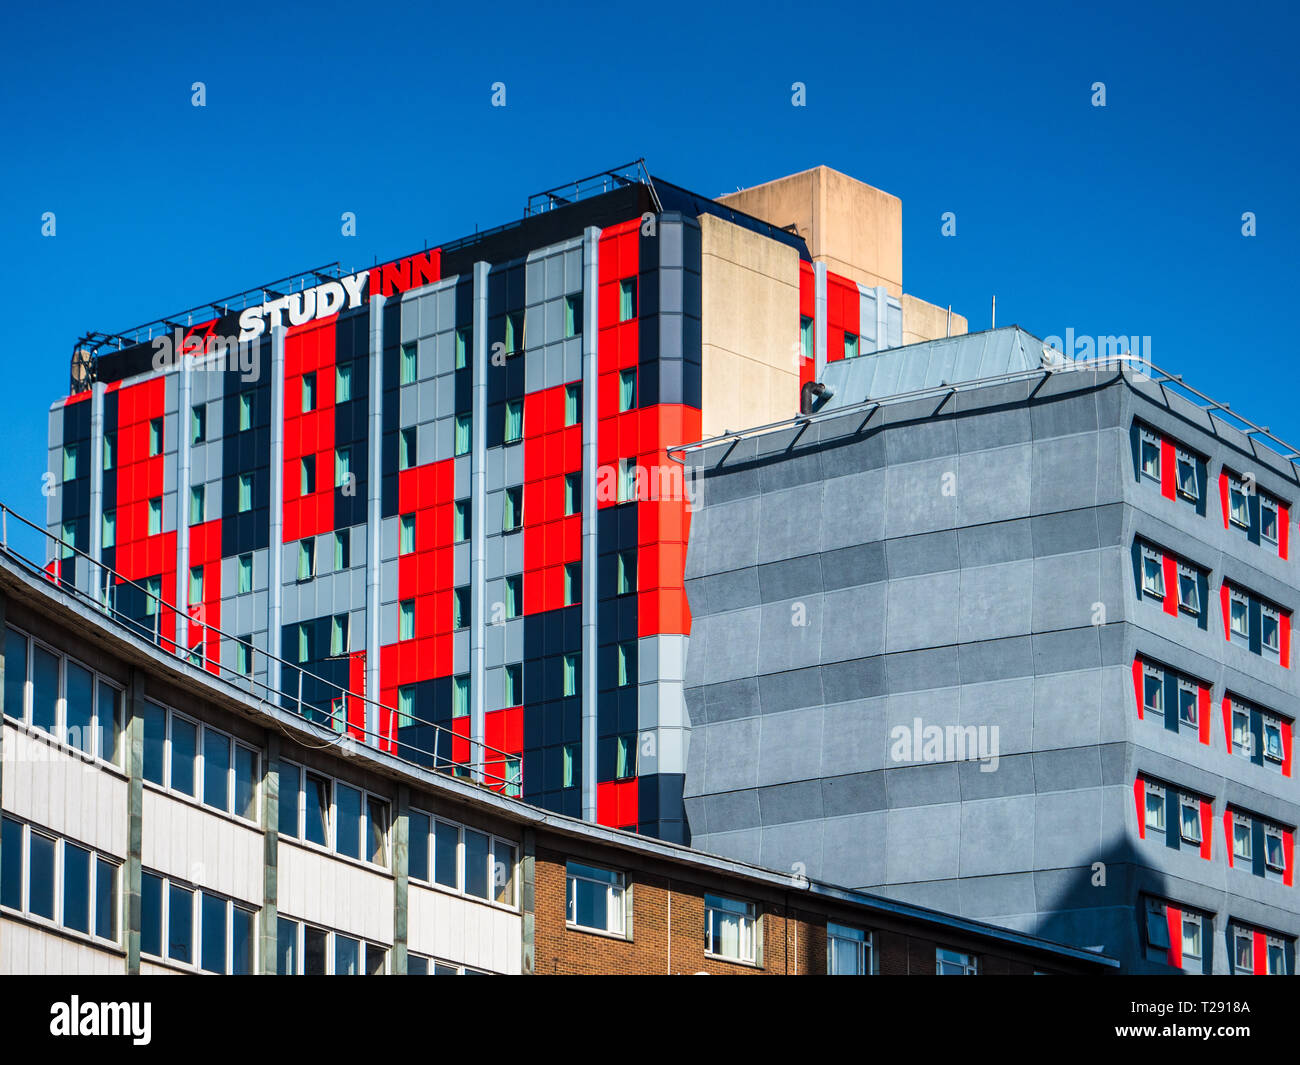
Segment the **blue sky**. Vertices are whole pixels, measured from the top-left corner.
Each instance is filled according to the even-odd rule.
[[[904,288],[987,326],[994,292],[1001,324],[1016,322],[1037,334],[1150,335],[1153,360],[1294,442],[1300,440],[1290,328],[1297,280],[1296,119],[1300,73],[1291,53],[1300,17],[1283,5],[1089,4],[1070,14],[1036,4],[793,5],[759,2],[716,13],[698,5],[602,4],[580,12],[498,1],[444,11],[422,5],[322,3],[291,13],[246,4],[136,5],[133,12],[50,3],[13,8],[0,41],[0,284],[4,321],[0,500],[38,517],[48,404],[65,393],[71,344],[88,329],[112,332],[327,261],[357,268],[519,217],[529,194],[644,155],[654,173],[711,196],[824,163],[900,196],[904,207]],[[340,235],[342,212],[357,213],[357,236]],[[490,107],[491,85],[506,83],[507,107]],[[206,83],[207,107],[190,106],[193,82]],[[794,81],[806,83],[807,107],[790,106]],[[1242,236],[1242,212],[1256,212],[1258,235]],[[55,212],[57,236],[41,236],[41,215]],[[956,213],[957,236],[940,236],[945,211]],[[1106,107],[1090,104],[1095,81],[1106,83]]]

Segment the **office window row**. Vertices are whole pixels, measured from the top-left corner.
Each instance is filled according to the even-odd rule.
[[[383,975],[387,962],[387,947],[280,915],[276,922],[276,975]]]
[[[1211,974],[1214,936],[1214,915],[1163,899],[1145,897],[1141,904],[1143,939],[1147,959],[1192,973]],[[1234,975],[1287,975],[1294,973],[1294,940],[1229,917],[1224,935],[1230,973]]]
[[[146,870],[141,873],[141,955],[178,965],[218,974],[246,975],[255,972],[256,926],[257,916],[253,907]]]
[[[4,628],[4,715],[44,732],[83,755],[120,766],[123,758],[124,693],[115,683],[86,666],[14,628]]]
[[[197,800],[214,809],[254,823],[258,819],[257,801],[261,753],[227,733],[151,701],[145,701],[143,729],[143,778],[173,793]]]
[[[0,905],[29,917],[35,918],[108,942],[117,943],[119,922],[120,861],[28,823],[6,816],[0,822]]]
[[[1173,849],[1194,848],[1204,860],[1212,858],[1212,826],[1211,819],[1212,803],[1209,798],[1184,789],[1145,777],[1138,777],[1135,784],[1139,833],[1140,837],[1161,843]]]
[[[1277,662],[1286,669],[1290,663],[1290,612],[1238,584],[1225,579],[1222,585],[1225,635],[1228,641],[1264,658]]]
[[[1143,597],[1160,602],[1165,612],[1171,615],[1187,614],[1199,621],[1203,618],[1204,592],[1208,585],[1208,572],[1194,563],[1182,559],[1151,543],[1138,540],[1137,544],[1140,557],[1140,592]]]
[[[343,856],[386,867],[388,863],[388,839],[391,807],[388,800],[342,781],[287,761],[281,761],[279,771],[279,805],[278,832],[283,837],[303,841],[332,851]]]
[[[517,845],[512,841],[412,808],[409,813],[408,874],[411,880],[472,898],[513,908],[517,907]]]
[[[407,975],[478,975],[482,976],[493,975],[488,972],[452,962],[415,954],[408,954],[407,965]]]
[[[1235,806],[1229,806],[1224,815],[1225,828],[1232,834],[1229,843],[1229,864],[1234,868],[1243,870],[1264,878],[1276,880],[1290,886],[1293,878],[1294,829]]]

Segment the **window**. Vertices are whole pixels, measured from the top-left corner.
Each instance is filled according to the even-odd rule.
[[[1196,459],[1189,453],[1179,450],[1176,455],[1177,490],[1180,495],[1193,502],[1199,501],[1200,495]]]
[[[629,278],[619,281],[619,322],[625,322],[637,317],[637,287],[635,278]]]
[[[1270,761],[1280,763],[1284,761],[1284,754],[1282,738],[1282,724],[1279,719],[1263,716],[1262,723],[1264,746],[1264,757]]]
[[[414,714],[415,690],[413,686],[407,685],[398,688],[398,719],[397,724],[399,729],[409,727],[413,724]]]
[[[301,413],[307,413],[316,409],[316,387],[317,381],[315,371],[302,374],[301,385]]]
[[[328,847],[330,843],[330,820],[332,789],[332,780],[304,771],[305,784],[303,790],[303,838],[322,847]]]
[[[505,595],[505,615],[508,620],[522,616],[522,605],[523,592],[521,574],[505,577],[504,587]]]
[[[1230,592],[1230,631],[1232,635],[1247,638],[1249,634],[1249,606],[1247,598],[1234,590]]]
[[[237,594],[245,594],[251,592],[253,588],[253,555],[249,553],[238,555],[237,566]]]
[[[1229,522],[1244,529],[1248,529],[1250,525],[1248,496],[1244,484],[1239,478],[1229,476]]]
[[[732,960],[751,963],[756,962],[757,921],[755,904],[706,894],[705,899],[705,949],[708,954]]]
[[[1250,731],[1249,722],[1249,711],[1234,701],[1232,715],[1232,740],[1234,753],[1244,754],[1249,758],[1253,749],[1253,737]]]
[[[466,828],[462,832],[464,879],[463,889],[466,894],[485,900],[489,898],[489,888],[491,877],[490,837],[485,834]]]
[[[581,595],[581,565],[577,562],[564,564],[564,606],[572,605],[580,601]]]
[[[1181,723],[1196,727],[1198,723],[1198,713],[1199,691],[1195,685],[1187,681],[1180,680],[1178,692],[1179,704],[1179,719]]]
[[[305,663],[314,657],[311,651],[310,629],[305,625],[299,624],[297,627],[297,659],[299,663]]]
[[[101,547],[107,549],[115,546],[115,531],[116,525],[115,512],[111,511],[105,511],[102,517],[102,524]]]
[[[1234,974],[1253,974],[1254,968],[1254,936],[1251,930],[1238,927],[1234,931]]]
[[[405,470],[411,468],[416,464],[418,452],[417,447],[418,438],[417,427],[410,427],[399,430],[399,469]]]
[[[1156,717],[1163,717],[1163,694],[1164,678],[1163,671],[1153,666],[1144,664],[1143,671],[1143,697],[1144,711],[1150,713]]]
[[[576,750],[572,744],[567,744],[562,747],[562,787],[567,789],[576,786],[575,767]]]
[[[454,354],[455,360],[454,369],[464,369],[467,365],[467,357],[471,342],[470,330],[466,328],[458,328],[455,333],[455,350]]]
[[[252,676],[252,655],[251,636],[244,636],[235,643],[235,671],[243,676]]]
[[[503,700],[502,706],[522,706],[524,701],[524,668],[522,663],[517,662],[512,665],[506,666],[503,675],[501,696]]]
[[[1152,479],[1159,483],[1161,479],[1161,443],[1159,438],[1147,430],[1142,430],[1140,436],[1140,461],[1142,475]]]
[[[148,500],[148,535],[159,535],[162,531],[162,499],[159,497]]]
[[[616,591],[619,596],[633,593],[637,590],[636,571],[636,556],[635,551],[628,550],[618,552],[617,556]]]
[[[116,433],[106,433],[103,437],[103,470],[109,470],[114,468],[114,459],[116,448]]]
[[[1278,545],[1279,535],[1278,531],[1279,525],[1278,505],[1271,500],[1260,494],[1260,535],[1263,540],[1274,545]]]
[[[1143,592],[1157,598],[1163,599],[1165,593],[1162,558],[1158,553],[1146,548],[1142,548],[1142,586]]]
[[[252,910],[210,892],[191,889],[148,871],[142,873],[141,911],[141,953],[206,971],[224,974],[250,974],[254,971],[255,915]]]
[[[66,482],[76,479],[79,450],[77,444],[66,444],[63,449],[62,480]]]
[[[202,603],[203,599],[204,584],[203,575],[204,571],[202,566],[190,568],[189,583],[189,602],[191,606]]]
[[[305,456],[300,461],[300,495],[307,496],[316,491],[316,463],[315,456]]]
[[[238,406],[238,431],[246,431],[252,427],[254,398],[252,393],[245,392],[239,395]]]
[[[351,485],[351,448],[344,447],[336,449],[335,456],[335,488],[341,488]]]
[[[205,485],[191,486],[190,492],[189,525],[195,525],[202,524],[205,519],[204,515],[205,509]]]
[[[617,494],[616,502],[620,503],[632,500],[636,498],[636,468],[633,459],[621,458],[619,462],[618,471]]]
[[[1164,788],[1147,780],[1145,784],[1145,827],[1150,832],[1166,832],[1166,798]]]
[[[336,367],[335,405],[350,401],[352,396],[353,363],[343,363]]]
[[[455,676],[453,680],[452,693],[452,718],[468,717],[469,713],[469,674]]]
[[[149,455],[153,457],[162,454],[164,445],[164,418],[154,418],[149,421]]]
[[[848,359],[857,357],[859,353],[859,339],[857,335],[846,331],[844,335],[844,358]]]
[[[1283,942],[1269,936],[1266,941],[1267,959],[1267,975],[1286,975],[1285,951]]]
[[[467,541],[469,537],[469,500],[457,500],[454,505],[454,542],[459,543]]]
[[[801,356],[806,359],[811,359],[815,358],[814,345],[814,319],[806,316],[800,316],[800,348]]]
[[[620,935],[625,933],[625,878],[623,873],[603,869],[569,861],[566,866],[567,925]]]
[[[415,344],[402,344],[401,349],[400,376],[400,385],[407,385],[415,383],[418,375],[417,362],[417,348]]]
[[[1200,614],[1199,581],[1199,576],[1196,571],[1189,567],[1179,564],[1178,569],[1178,600],[1180,609],[1194,616]]]
[[[190,426],[191,430],[191,443],[196,444],[202,442],[206,439],[206,404],[199,404],[191,408]]]
[[[1261,606],[1261,642],[1263,650],[1274,657],[1278,656],[1280,648],[1280,615],[1278,611],[1268,606]]]
[[[516,531],[522,527],[523,491],[521,486],[507,487],[503,494],[503,520],[502,527],[504,532]]]
[[[635,409],[637,402],[636,395],[637,373],[636,369],[626,369],[619,372],[619,412],[625,412]]]
[[[455,422],[454,445],[454,455],[459,456],[469,454],[471,446],[471,414],[457,414]]]
[[[505,405],[505,417],[503,442],[507,444],[517,442],[523,438],[523,400],[508,400]]]
[[[637,776],[636,761],[636,734],[628,734],[615,737],[615,778],[621,780],[629,779]]]
[[[349,649],[349,615],[345,613],[331,617],[331,656],[341,656],[347,653]]]
[[[145,599],[145,615],[153,617],[159,615],[159,606],[161,599],[161,579],[157,577],[149,577],[142,582]]]
[[[1183,841],[1200,845],[1202,838],[1202,834],[1200,800],[1195,796],[1181,795],[1180,800],[1180,833]]]
[[[77,523],[73,521],[67,521],[62,524],[60,542],[61,540],[61,557],[70,558],[74,555]]]
[[[564,482],[564,511],[565,517],[579,512],[581,508],[581,473],[570,473],[565,475]]]
[[[252,504],[253,474],[240,474],[238,480],[238,493],[237,510],[241,513],[251,511]]]
[[[411,554],[415,549],[415,514],[409,514],[400,516],[399,523],[399,540],[398,551],[399,555]]]
[[[1199,966],[1188,966],[1189,961],[1201,961],[1203,957],[1202,943],[1203,939],[1203,920],[1200,915],[1184,910],[1182,916],[1182,948],[1183,968],[1199,968]]]
[[[1157,952],[1166,955],[1170,947],[1168,920],[1164,904],[1151,900],[1147,900],[1145,928],[1148,947]]]
[[[635,652],[635,646],[630,640],[617,645],[617,666],[618,686],[622,687],[636,683]]]
[[[565,297],[564,304],[564,334],[566,338],[573,338],[582,334],[582,314],[583,302],[581,293],[576,293]]]
[[[827,924],[827,971],[829,975],[868,975],[872,973],[872,942],[870,934],[862,930],[831,923]]]
[[[315,573],[315,539],[310,537],[304,540],[299,541],[298,552],[297,580],[302,581],[312,578]]]
[[[453,589],[453,629],[458,630],[468,628],[470,621],[470,599],[468,586],[463,586]]]
[[[524,336],[525,320],[523,311],[506,312],[504,326],[504,346],[507,354],[514,354],[524,350],[525,342]]]
[[[576,384],[570,384],[565,386],[565,427],[579,424],[581,419],[580,406],[580,386]]]
[[[578,690],[578,654],[565,654],[562,659],[563,675],[562,679],[563,683],[562,695],[567,696],[577,695]]]
[[[56,838],[10,817],[4,817],[0,825],[0,905],[53,922],[85,935],[116,942],[118,935],[119,864],[69,840]]]
[[[417,879],[483,900],[512,907],[516,906],[517,850],[515,843],[412,810],[410,824],[410,875]]]
[[[1284,854],[1284,840],[1282,831],[1272,826],[1265,826],[1264,836],[1265,844],[1265,861],[1267,868],[1279,872],[1284,871],[1286,864]]]
[[[960,952],[941,947],[936,949],[936,971],[938,975],[978,975],[977,959],[975,955],[967,952]]]
[[[414,638],[414,599],[408,599],[399,603],[399,623],[398,640],[409,640]]]
[[[347,529],[333,533],[334,553],[334,568],[335,572],[350,569],[350,535]]]
[[[1233,851],[1234,859],[1240,858],[1249,861],[1253,856],[1253,828],[1251,820],[1238,814],[1233,814]]]

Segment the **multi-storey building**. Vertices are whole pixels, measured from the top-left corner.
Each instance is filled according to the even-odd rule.
[[[682,579],[690,516],[679,465],[666,450],[721,431],[784,419],[799,409],[801,388],[836,360],[966,328],[963,320],[902,292],[900,201],[824,167],[715,202],[634,170],[607,174],[533,198],[523,220],[358,272],[314,270],[119,334],[91,334],[75,346],[71,395],[51,407],[48,525],[66,544],[51,568],[149,637],[337,729],[418,763],[475,775],[545,808],[678,841],[689,838],[681,804],[689,728],[681,689],[691,615]],[[108,587],[91,588],[100,562],[114,572]]]
[[[553,973],[892,974],[1108,973],[1116,970],[1114,958],[885,898],[873,897],[547,811],[338,734],[150,641],[83,592],[49,581],[16,518],[5,513],[0,576],[0,974],[359,974],[460,975]]]
[[[685,683],[692,738],[685,799],[693,845],[1079,944],[1102,946],[1132,971],[1293,972],[1300,911],[1294,874],[1297,803],[1292,752],[1300,695],[1292,655],[1291,617],[1300,600],[1289,526],[1300,488],[1293,450],[1183,383],[1139,362],[1073,363],[1014,328],[918,344],[826,367],[820,410],[764,433],[737,434],[683,453],[702,474],[686,567],[694,627]]]

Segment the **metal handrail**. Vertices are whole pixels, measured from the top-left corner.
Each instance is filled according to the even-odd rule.
[[[433,769],[481,769],[486,782],[493,782],[522,796],[522,757],[491,745],[482,740],[463,736],[441,724],[402,712],[362,693],[358,693],[256,646],[207,622],[190,620],[190,615],[139,583],[97,560],[0,502],[0,551],[37,575],[55,581],[61,589],[92,605],[118,627],[140,639],[141,623],[108,605],[108,601],[63,579],[61,562],[68,557],[80,557],[101,574],[102,588],[128,584],[153,602],[153,643],[239,691],[288,709],[297,706],[297,715],[310,724],[324,727],[326,723],[312,715],[326,716],[332,743],[359,732],[363,741],[376,748],[384,740],[395,748],[390,753],[405,763],[427,769],[427,763],[401,754],[401,748],[418,751],[433,761]],[[390,713],[391,722],[404,718],[414,724],[429,726],[434,730],[433,750],[427,751],[397,738],[395,724],[389,734],[349,722],[345,717],[349,698]],[[57,545],[55,557],[44,564],[27,557],[9,544],[9,517]],[[208,633],[216,634],[219,648],[226,639],[248,649],[250,669],[247,674],[227,669],[219,659],[208,656],[204,650]],[[161,618],[164,607],[202,629],[198,649],[183,647],[174,637],[161,632]],[[257,680],[256,656],[281,665],[297,673],[297,693]],[[462,762],[438,756],[438,737],[467,741],[472,751],[483,751],[483,757]],[[303,678],[317,681],[339,693],[331,698],[329,713],[303,700]],[[507,766],[512,758],[519,761],[517,770],[506,777],[489,768],[497,763]],[[344,699],[342,728],[336,727],[336,700]],[[60,567],[53,574],[48,567],[53,563]]]

